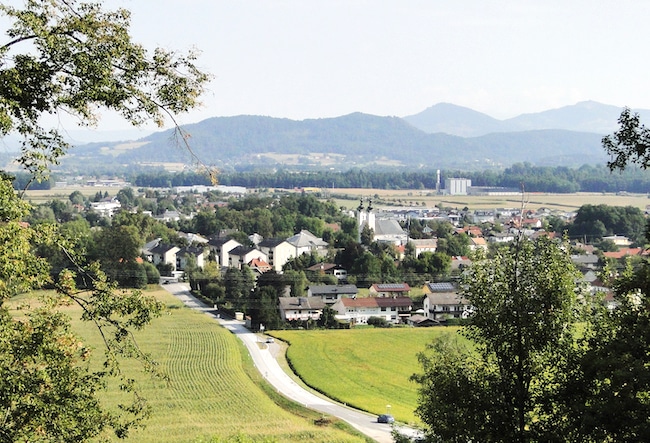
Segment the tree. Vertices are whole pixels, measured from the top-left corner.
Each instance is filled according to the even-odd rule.
[[[564,418],[552,405],[564,376],[567,361],[575,345],[573,326],[576,319],[577,300],[575,284],[577,273],[565,248],[543,236],[534,241],[520,238],[507,250],[499,249],[491,260],[480,252],[473,259],[473,264],[462,277],[461,292],[475,309],[469,324],[462,332],[472,346],[467,350],[442,341],[434,343],[426,354],[419,356],[425,373],[413,377],[421,384],[417,413],[426,425],[431,436],[446,441],[562,441]]]
[[[610,282],[618,305],[614,310],[608,310],[601,306],[594,307],[594,321],[588,324],[582,341],[581,352],[567,365],[569,382],[565,386],[565,397],[572,398],[563,412],[575,434],[584,441],[647,441],[650,437],[650,336],[650,263],[646,260],[634,268],[629,260],[622,273]],[[630,109],[625,109],[619,118],[620,130],[603,139],[603,146],[613,158],[607,165],[610,170],[623,170],[630,164],[636,164],[646,170],[650,164],[650,131],[641,124],[637,114],[631,116]],[[646,241],[650,241],[650,230],[646,230]]]
[[[50,223],[26,227],[23,223],[31,208],[14,193],[9,176],[0,172],[0,343],[0,408],[2,412],[1,441],[85,441],[110,428],[120,439],[144,418],[147,408],[131,382],[120,372],[120,357],[134,356],[142,362],[145,369],[155,373],[154,364],[137,347],[130,332],[143,327],[161,312],[162,304],[136,291],[117,291],[115,283],[108,281],[97,263],[85,263],[85,257]],[[114,110],[136,126],[151,120],[161,125],[166,118],[194,107],[209,77],[194,66],[196,54],[180,55],[160,49],[151,54],[130,39],[129,14],[127,10],[105,11],[100,3],[86,3],[73,0],[30,0],[21,8],[0,3],[0,12],[10,24],[6,31],[7,41],[0,46],[0,137],[12,133],[21,137],[22,150],[18,161],[34,180],[46,179],[51,164],[56,164],[69,148],[57,128],[45,128],[41,117],[48,114],[68,114],[84,125],[95,125],[102,107]],[[56,308],[67,301],[82,307],[82,318],[100,327],[106,346],[105,365],[88,365],[89,351],[71,331],[69,320]],[[55,286],[56,292],[43,293],[38,307],[24,312],[19,321],[11,315],[7,302],[13,297],[45,285]],[[112,374],[125,391],[133,393],[133,402],[114,410],[99,400],[98,393]],[[34,254],[41,246],[62,249],[71,262],[71,269],[64,269],[53,278],[46,259]]]
[[[610,156],[611,160],[607,162],[607,167],[612,171],[617,170],[624,171],[629,164],[635,164],[639,166],[643,169],[647,169],[650,165],[650,130],[640,123],[640,116],[636,113],[633,114],[629,108],[625,108],[618,119],[620,129],[613,134],[608,135],[602,139],[603,147]]]
[[[360,233],[360,243],[363,245],[368,246],[373,242],[374,236],[374,231],[368,224],[364,224],[364,225]]]
[[[265,329],[270,330],[279,328],[281,324],[281,319],[277,308],[278,304],[278,291],[274,285],[263,285],[256,288],[252,295],[253,295],[248,311],[247,311],[251,317],[251,325],[253,329],[258,329],[263,326]]]
[[[328,329],[333,329],[339,327],[339,323],[336,318],[337,311],[327,305],[323,308],[320,319],[318,321],[318,326]]]
[[[650,266],[646,261],[636,271],[630,264],[613,283],[617,305],[616,309],[609,310],[603,305],[596,305],[594,315],[597,320],[589,323],[585,329],[580,353],[567,366],[568,382],[563,396],[571,400],[564,412],[569,421],[571,429],[584,441],[647,441],[650,436],[650,333],[650,312],[647,294],[650,287]]]
[[[56,129],[44,129],[39,118],[45,114],[65,113],[76,117],[81,124],[92,125],[99,120],[99,108],[107,108],[117,112],[134,125],[139,125],[149,121],[162,125],[166,118],[194,107],[209,77],[195,67],[196,53],[183,56],[157,48],[151,56],[142,46],[132,42],[129,34],[130,16],[128,10],[104,11],[101,4],[58,0],[35,0],[27,3],[23,9],[4,4],[0,6],[0,12],[13,22],[7,31],[8,41],[0,47],[2,62],[0,73],[0,134],[4,135],[12,131],[22,136],[22,154],[19,161],[31,173],[41,177],[47,174],[48,164],[57,162],[69,147]]]
[[[127,187],[118,191],[116,198],[120,203],[123,208],[128,210],[132,209],[135,203],[136,197],[132,188],[131,187]]]
[[[69,195],[69,200],[72,204],[77,205],[82,205],[85,203],[86,199],[83,194],[80,191],[76,190]]]

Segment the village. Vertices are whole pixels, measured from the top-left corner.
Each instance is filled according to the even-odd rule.
[[[245,291],[254,291],[261,276],[267,273],[287,275],[300,271],[303,277],[297,280],[293,276],[284,287],[277,290],[276,317],[271,327],[292,327],[322,324],[323,310],[330,309],[340,327],[364,325],[408,325],[417,327],[451,324],[457,324],[471,315],[473,307],[458,293],[458,276],[471,262],[471,254],[478,250],[488,253],[495,248],[510,243],[519,235],[533,239],[542,236],[561,239],[561,229],[568,229],[578,213],[555,211],[545,208],[525,211],[515,208],[468,210],[433,207],[374,208],[372,198],[362,198],[354,211],[341,209],[329,223],[312,224],[313,233],[308,229],[301,229],[290,236],[275,236],[276,229],[267,229],[263,236],[258,231],[242,232],[241,226],[232,226],[212,232],[196,221],[217,208],[225,209],[234,202],[259,199],[261,195],[241,187],[188,186],[164,190],[124,189],[115,196],[104,196],[96,201],[75,205],[77,211],[95,213],[109,221],[121,212],[128,211],[172,227],[179,227],[173,241],[161,237],[149,238],[140,246],[138,259],[152,263],[159,272],[162,284],[186,279],[205,301],[221,307],[227,313],[247,320],[250,327],[264,327],[264,319],[253,320],[246,311],[252,309],[247,297],[231,296],[227,276],[237,272],[251,275],[249,287]],[[599,294],[610,308],[616,307],[612,293],[598,275],[606,262],[622,264],[624,259],[645,256],[645,249],[619,231],[597,238],[572,238],[572,260],[584,277],[575,283],[592,295]],[[360,256],[344,261],[346,248],[352,244],[385,261],[393,261],[394,269],[381,268],[373,277]],[[166,201],[174,203],[156,215],[142,204],[147,201]],[[295,199],[317,201],[313,193],[300,189],[287,193]],[[206,267],[219,270],[211,283],[195,276]],[[442,259],[436,267],[427,269],[419,263],[433,258]],[[349,235],[345,241],[338,236],[344,223]],[[217,280],[223,289],[211,294],[208,285],[213,289]],[[277,196],[263,201],[272,206],[281,199]]]

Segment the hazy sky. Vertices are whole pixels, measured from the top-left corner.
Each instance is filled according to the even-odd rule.
[[[650,25],[650,2],[635,0],[515,0],[509,1],[487,0],[321,0],[104,0],[106,8],[123,7],[132,11],[132,35],[150,49],[156,46],[181,50],[195,47],[203,51],[199,64],[214,75],[202,109],[179,118],[182,123],[193,123],[209,117],[246,114],[299,119],[341,116],[357,111],[377,115],[405,116],[416,113],[444,101],[468,107],[501,119],[590,100],[620,106],[650,109]],[[108,116],[102,128],[115,129],[125,126]]]

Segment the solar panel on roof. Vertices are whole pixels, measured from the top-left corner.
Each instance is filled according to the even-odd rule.
[[[455,290],[455,287],[453,283],[447,282],[439,282],[437,283],[429,283],[429,287],[431,291],[450,292]]]

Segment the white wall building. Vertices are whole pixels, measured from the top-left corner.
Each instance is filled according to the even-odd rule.
[[[471,180],[462,178],[449,178],[445,180],[445,192],[450,195],[468,195],[468,190],[471,186]]]

